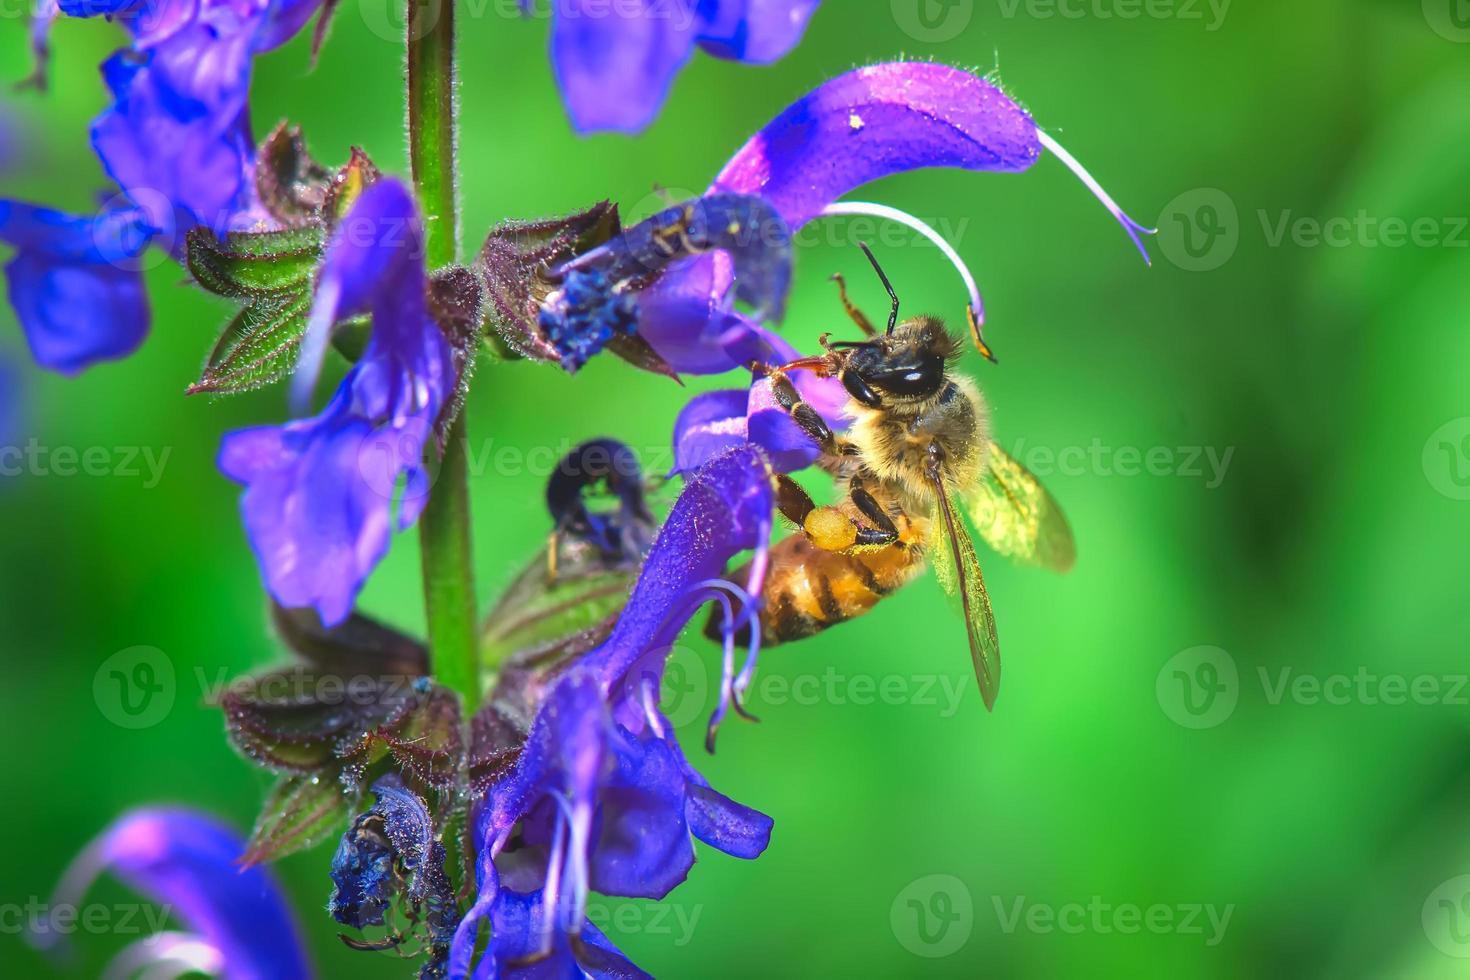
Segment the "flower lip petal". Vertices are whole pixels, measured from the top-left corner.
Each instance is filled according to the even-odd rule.
[[[801,39],[812,16],[820,4],[820,0],[716,0],[711,11],[703,12],[704,20],[698,39],[701,48],[716,57],[756,64],[773,63],[788,54]]]
[[[109,870],[145,896],[171,909],[230,965],[230,976],[248,980],[292,980],[309,975],[301,936],[272,875],[262,866],[241,870],[237,863],[245,846],[237,835],[212,819],[183,809],[139,809],[123,816],[99,836],[74,861],[58,886],[56,903],[76,905],[99,875]],[[57,945],[63,937],[47,933],[35,937],[43,948]]]
[[[326,251],[291,390],[291,402],[299,412],[308,403],[328,347],[332,327],[341,320],[371,308],[385,292],[392,292],[394,304],[423,307],[427,282],[423,266],[423,238],[416,205],[408,189],[396,179],[380,179],[365,189],[336,229]]]
[[[1000,172],[1023,172],[1036,162],[1042,152],[1035,125],[1028,114],[993,84],[958,68],[927,62],[895,62],[860,68],[825,83],[784,111],[739,150],[714,181],[711,190],[758,194],[771,201],[793,229],[801,227],[827,205],[857,187],[884,176],[925,167],[947,167]]]
[[[723,451],[739,446],[748,440],[747,415],[748,393],[744,388],[703,393],[690,400],[678,416],[674,429],[675,473],[692,471]]]
[[[551,49],[554,72],[568,113],[575,128],[584,134],[602,130],[636,133],[652,123],[675,78],[693,51],[695,19],[685,4],[669,4],[659,0],[641,0],[611,4],[601,0],[557,0],[552,30]]]

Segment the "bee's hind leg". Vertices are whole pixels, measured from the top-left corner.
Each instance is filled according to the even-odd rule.
[[[803,527],[808,516],[817,509],[815,503],[805,489],[788,475],[780,474],[777,478],[777,506],[782,515],[798,527]]]
[[[870,528],[859,527],[858,542],[859,546],[884,546],[899,543],[899,531],[888,514],[883,509],[876,499],[862,486],[855,483],[852,487],[850,495],[854,504],[874,526]]]
[[[852,489],[851,498],[855,506],[874,526],[864,526],[837,507],[831,506],[818,507],[803,488],[789,477],[783,476],[779,479],[777,501],[781,513],[800,528],[814,545],[822,550],[843,553],[899,544],[899,533],[891,519],[872,496],[860,486]]]
[[[789,476],[780,475],[777,484],[777,506],[782,515],[803,531],[816,546],[827,551],[844,551],[854,546],[857,539],[857,526],[836,507],[818,507],[804,488]]]

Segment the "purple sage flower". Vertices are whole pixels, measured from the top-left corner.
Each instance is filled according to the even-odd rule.
[[[16,247],[16,254],[5,267],[8,295],[35,360],[40,366],[71,375],[98,361],[125,357],[139,346],[147,333],[149,316],[139,259],[153,236],[153,229],[139,208],[106,210],[94,218],[75,216],[14,201],[0,200],[0,240]]]
[[[296,381],[297,394],[310,390],[333,323],[370,311],[373,324],[370,342],[325,408],[314,417],[226,434],[217,462],[223,474],[245,486],[241,504],[244,522],[268,590],[284,607],[314,607],[327,627],[345,621],[367,577],[386,552],[392,526],[402,530],[414,523],[427,500],[429,480],[422,455],[441,411],[454,390],[456,373],[449,344],[428,311],[421,222],[411,193],[397,180],[383,179],[364,190],[330,240],[318,282]]]
[[[254,152],[247,102],[254,57],[284,43],[321,4],[318,0],[60,0],[61,12],[75,17],[103,15],[123,21],[132,35],[132,46],[113,55],[101,68],[114,102],[92,125],[92,144],[109,175],[129,197],[148,209],[157,227],[177,230],[171,247],[181,248],[184,231],[200,224],[218,233],[254,226],[264,219],[254,187]]]
[[[121,190],[121,200],[107,205],[97,218],[63,214],[24,204],[0,201],[0,238],[21,249],[6,270],[11,299],[39,365],[72,374],[98,361],[126,356],[140,344],[148,328],[147,304],[135,259],[150,242],[181,258],[187,231],[200,224],[218,233],[261,226],[268,221],[254,187],[255,158],[247,102],[253,57],[287,41],[322,2],[314,0],[64,0],[59,11],[73,17],[104,16],[124,22],[133,41],[102,64],[102,74],[114,102],[92,123],[91,142],[105,170]],[[43,84],[49,27],[59,9],[56,1],[43,0],[32,19],[32,39],[37,65],[32,81]]]
[[[119,819],[83,850],[63,876],[51,906],[78,906],[96,878],[109,871],[183,924],[189,932],[156,932],[123,949],[106,972],[108,976],[169,975],[194,972],[242,980],[295,980],[311,975],[300,934],[274,876],[261,866],[240,867],[244,843],[234,832],[210,818],[182,809],[151,808],[132,811]],[[33,935],[33,942],[44,950],[59,949],[67,934],[42,928]]]
[[[607,639],[556,678],[542,700],[514,768],[491,787],[474,823],[479,844],[478,898],[457,932],[450,962],[451,976],[568,976],[584,971],[595,977],[644,976],[586,921],[587,894],[592,890],[615,896],[661,898],[683,881],[694,861],[693,838],[740,858],[756,858],[769,843],[772,819],[717,793],[687,760],[659,703],[663,669],[673,641],[700,606],[715,600],[726,609],[725,666],[720,704],[711,720],[711,735],[736,694],[733,642],[742,622],[734,617],[732,598],[741,603],[761,589],[773,508],[772,470],[761,451],[747,445],[721,454],[692,474],[654,543],[623,612]],[[722,579],[730,558],[748,549],[756,553],[750,581],[742,586]],[[486,954],[469,972],[480,920],[490,919],[491,934]],[[755,630],[743,675],[753,670],[759,630]]]
[[[719,58],[755,64],[771,63],[783,58],[799,41],[821,0],[636,0],[609,4],[606,0],[551,0],[553,19],[550,47],[556,80],[573,125],[579,132],[614,131],[637,133],[652,123],[669,93],[675,77],[691,57],[696,46]],[[523,12],[531,12],[535,0],[520,0]]]

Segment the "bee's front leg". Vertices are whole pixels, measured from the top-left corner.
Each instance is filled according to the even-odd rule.
[[[768,374],[774,399],[779,407],[809,436],[815,441],[822,452],[830,457],[843,455],[844,446],[819,413],[809,404],[804,401],[793,383],[783,369],[771,369]]]

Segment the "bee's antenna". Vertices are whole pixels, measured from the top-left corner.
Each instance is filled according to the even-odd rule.
[[[894,289],[873,253],[866,242],[859,241],[858,244],[869,260],[891,298],[892,304],[886,334],[892,335],[897,325],[899,309],[899,300]]]

